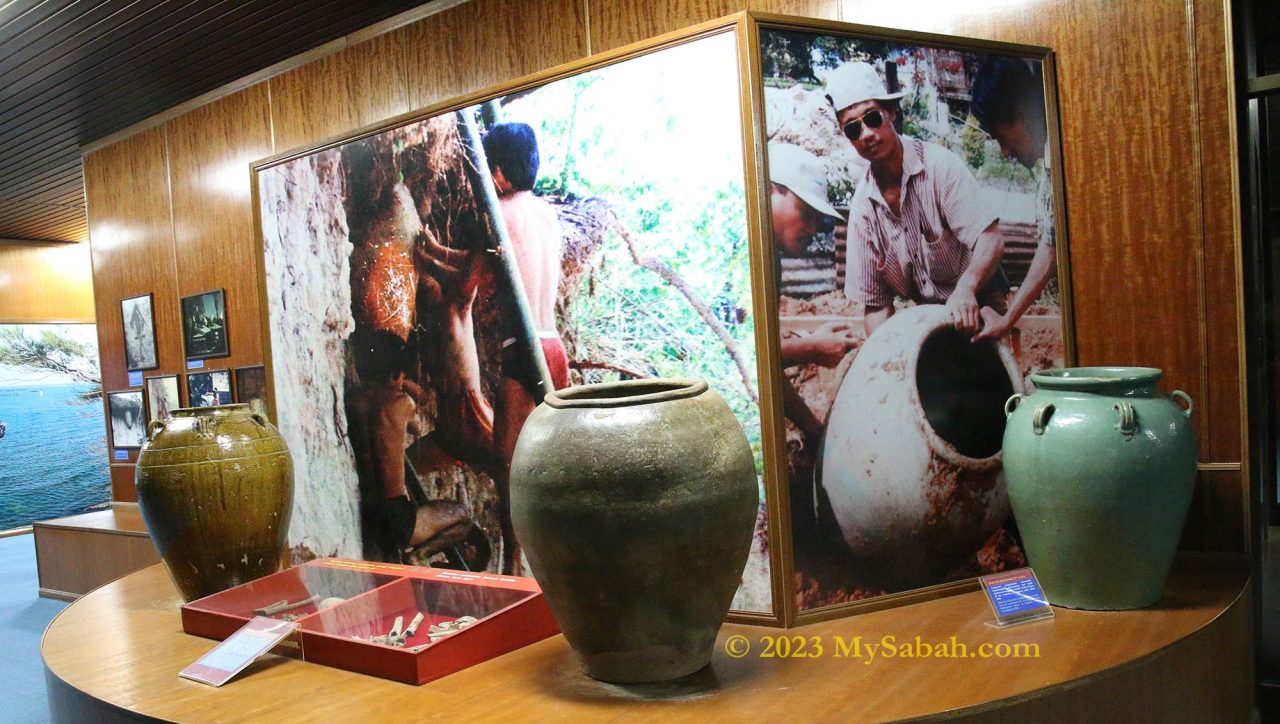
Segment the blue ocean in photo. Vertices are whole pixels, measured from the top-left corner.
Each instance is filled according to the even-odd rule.
[[[34,522],[78,513],[107,506],[111,498],[103,407],[100,402],[81,403],[77,395],[89,387],[74,385],[0,386],[0,421],[6,426],[6,433],[0,440],[0,531],[28,525]]]

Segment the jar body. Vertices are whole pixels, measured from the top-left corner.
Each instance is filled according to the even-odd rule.
[[[213,407],[175,410],[168,422],[153,422],[138,458],[136,486],[140,510],[158,550],[182,595],[188,602],[281,570],[293,499],[292,460],[278,431],[259,413],[250,410],[248,404]]]
[[[1196,465],[1196,439],[1188,407],[1184,409],[1156,388],[1161,372],[1151,368],[1077,368],[1032,374],[1037,390],[1023,399],[1010,398],[1004,444],[1005,469],[1012,507],[1029,561],[1053,605],[1105,611],[1138,608],[1154,604],[1161,595],[1193,494]],[[1189,403],[1185,393],[1174,392]]]
[[[1023,390],[1021,376],[1008,346],[989,339],[975,344],[956,329],[944,305],[921,305],[897,312],[863,343],[835,397],[827,423],[819,479],[829,498],[835,518],[860,572],[893,592],[940,583],[951,569],[980,548],[1011,515],[1001,465],[1001,442],[1006,421],[1000,406],[1010,394]]]
[[[753,455],[740,424],[721,397],[699,380],[645,380],[582,386],[551,393],[527,420],[517,443],[511,471],[512,514],[517,536],[561,628],[587,674],[607,682],[667,681],[690,673],[709,663],[716,636],[739,585],[750,546],[760,497]]]

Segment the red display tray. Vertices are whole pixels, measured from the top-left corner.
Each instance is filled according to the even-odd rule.
[[[558,633],[558,628],[536,582],[529,578],[382,563],[334,559],[319,559],[192,602],[181,607],[184,632],[217,640],[224,640],[273,603],[305,604],[265,615],[278,619],[298,621],[299,627],[285,645],[285,652],[312,662],[413,684],[422,684]],[[402,646],[370,641],[391,632],[398,616],[406,630],[419,612],[424,616],[414,635],[402,637]],[[433,642],[430,637],[432,626],[454,621],[466,615],[477,621]]]

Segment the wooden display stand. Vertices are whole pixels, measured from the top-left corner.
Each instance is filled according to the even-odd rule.
[[[65,609],[51,624],[41,645],[54,721],[106,721],[148,718],[188,721],[283,721],[337,719],[372,721],[511,719],[601,720],[605,719],[762,720],[795,718],[863,721],[926,717],[961,717],[987,721],[1117,721],[1242,722],[1250,719],[1253,693],[1250,586],[1246,559],[1187,555],[1178,560],[1162,601],[1148,610],[1094,613],[1057,608],[1056,619],[999,630],[987,624],[993,617],[980,591],[788,630],[736,625],[723,626],[711,667],[686,679],[663,685],[624,687],[595,682],[581,673],[563,637],[557,635],[417,688],[270,654],[220,689],[178,678],[177,672],[210,649],[211,641],[182,633],[179,611],[182,602],[162,566],[153,566],[96,590]],[[902,647],[915,641],[963,643],[971,654],[964,658],[867,656],[867,645],[888,637]],[[978,651],[998,651],[1001,645],[1023,645],[1023,656],[982,658]],[[815,641],[824,649],[812,658],[795,657],[802,649],[815,654]],[[780,657],[783,639],[791,656]],[[773,657],[763,656],[772,641]]]

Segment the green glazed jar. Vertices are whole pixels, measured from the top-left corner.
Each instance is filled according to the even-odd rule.
[[[1003,461],[1010,501],[1028,559],[1052,604],[1071,608],[1105,610],[1139,609],[1159,601],[1181,534],[1194,489],[1197,456],[1196,435],[1190,420],[1193,401],[1179,390],[1166,397],[1156,387],[1163,374],[1159,369],[1134,367],[1085,367],[1037,372],[1030,376],[1037,390],[1026,396],[1014,394],[1006,403],[1007,422],[1003,442]]]
[[[186,601],[191,601],[281,570],[293,499],[293,474],[291,457],[278,430],[268,422],[262,411],[243,404],[210,407],[174,410],[169,421],[152,421],[136,467],[136,490],[141,513],[169,573]]]
[[[549,393],[524,424],[515,449],[511,472],[512,515],[516,533],[556,620],[588,676],[622,684],[677,679],[709,664],[717,634],[743,576],[760,499],[754,459],[741,425],[723,399],[702,380],[641,380],[578,386]]]

